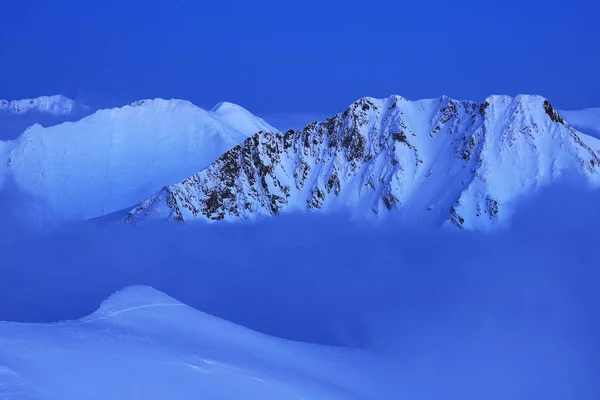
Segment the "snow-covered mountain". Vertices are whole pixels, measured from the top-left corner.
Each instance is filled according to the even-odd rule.
[[[331,210],[346,209],[363,216],[377,216],[393,211],[404,221],[432,225],[452,224],[461,228],[489,228],[509,217],[512,203],[521,196],[553,181],[570,171],[585,177],[593,185],[600,184],[600,140],[581,133],[568,124],[546,99],[539,96],[520,95],[513,98],[508,96],[491,96],[481,103],[454,100],[446,97],[411,102],[397,95],[384,99],[362,98],[336,116],[295,131],[258,133],[225,153],[204,170],[174,185],[169,185],[130,212],[125,221],[137,223],[155,219],[196,220],[244,219],[294,210]]]
[[[126,288],[106,300],[96,312],[79,320],[47,324],[29,324],[0,322],[0,398],[7,399],[181,399],[336,399],[395,398],[393,387],[396,377],[389,361],[381,356],[363,351],[314,345],[270,337],[203,313],[149,287],[136,286]]]
[[[78,103],[66,97],[59,95],[53,96],[44,96],[30,99],[12,100],[12,101],[0,99],[0,140],[14,139],[28,127],[37,123],[43,126],[50,126],[59,124],[68,121],[74,121],[83,118],[91,113],[90,107]]]
[[[30,127],[15,140],[0,142],[0,180],[10,178],[18,188],[45,203],[45,210],[64,221],[93,218],[131,207],[149,197],[166,182],[176,182],[205,167],[221,154],[259,130],[274,130],[267,123],[240,107],[229,103],[222,103],[208,112],[186,101],[155,99],[138,101],[121,108],[100,110],[76,122],[68,122],[45,128],[38,124]]]

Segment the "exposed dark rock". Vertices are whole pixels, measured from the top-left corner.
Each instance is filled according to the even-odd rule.
[[[489,102],[486,101],[482,103],[479,108],[479,114],[482,116],[484,116],[486,110],[489,106],[490,105]]]
[[[544,100],[544,107],[545,111],[548,115],[552,121],[564,124],[564,121],[557,111],[554,109],[548,100]]]
[[[487,199],[486,197],[486,210],[490,218],[496,218],[499,212],[499,205],[498,201],[492,198],[488,197]]]
[[[399,131],[401,132],[396,132],[392,134],[393,139],[399,142],[402,142],[407,143],[407,137],[403,131]]]
[[[399,200],[391,193],[389,192],[384,195],[383,195],[382,199],[387,209],[390,210],[394,209],[399,202]]]
[[[336,196],[338,195],[341,189],[341,187],[339,179],[336,172],[334,171],[329,178],[327,183],[326,186],[327,191],[330,193],[333,191]]]
[[[461,229],[463,229],[463,225],[465,221],[464,218],[459,215],[458,214],[455,208],[456,207],[452,207],[450,211],[450,215],[447,219],[453,223],[456,226]]]

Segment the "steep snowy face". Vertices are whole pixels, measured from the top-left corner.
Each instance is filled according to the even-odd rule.
[[[269,127],[266,123],[246,112],[221,115],[201,109],[186,101],[156,99],[139,101],[125,107],[98,111],[82,120],[45,128],[39,125],[32,126],[14,141],[4,143],[5,154],[1,168],[7,168],[3,175],[11,177],[19,188],[43,201],[49,213],[65,221],[98,217],[130,207],[149,197],[166,182],[176,182],[205,167],[217,157],[254,133],[255,125]]]
[[[90,107],[79,104],[72,100],[63,96],[57,95],[55,96],[45,96],[32,99],[26,99],[9,101],[0,99],[0,140],[7,140],[14,139],[28,127],[37,123],[46,126],[56,125],[66,121],[72,121],[83,118],[91,113]]]
[[[509,216],[511,203],[521,195],[557,178],[567,170],[577,171],[594,184],[600,183],[600,141],[582,134],[567,124],[546,99],[538,96],[493,96],[480,103],[453,100],[446,97],[431,100],[409,101],[397,95],[384,99],[362,98],[342,113],[319,123],[312,123],[300,130],[285,133],[261,132],[228,151],[205,169],[175,185],[169,185],[129,213],[126,220],[135,223],[153,219],[204,220],[239,219],[271,215],[290,210],[333,210],[343,208],[363,216],[376,216],[394,211],[403,221],[435,225],[452,224],[462,228],[489,228]]]

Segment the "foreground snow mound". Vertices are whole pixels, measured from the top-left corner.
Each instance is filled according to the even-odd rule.
[[[154,99],[139,101],[121,108],[101,110],[79,121],[45,128],[39,125],[32,126],[14,141],[0,143],[1,169],[5,169],[4,176],[10,176],[19,189],[42,200],[50,213],[66,221],[93,218],[131,207],[147,198],[166,182],[176,182],[205,167],[217,157],[260,129],[272,129],[265,122],[239,107],[226,112],[221,107],[214,111],[206,111],[186,101]]]
[[[546,99],[539,96],[520,95],[516,97],[491,96],[482,103],[453,100],[446,97],[412,102],[396,95],[383,99],[364,98],[357,101],[342,113],[296,131],[258,133],[224,154],[204,170],[174,185],[169,185],[129,213],[126,220],[135,224],[156,219],[195,220],[245,219],[260,216],[268,216],[291,210],[325,210],[348,209],[362,216],[376,216],[395,211],[404,221],[437,226],[446,224],[464,228],[491,228],[506,220],[516,199],[573,171],[595,185],[600,184],[600,140],[583,134],[568,124]]]
[[[197,311],[149,287],[129,287],[106,300],[97,312],[81,320],[47,324],[0,323],[0,398],[39,399],[199,399],[338,399],[393,398],[381,373],[389,367],[384,360],[368,353],[292,342],[269,337]]]

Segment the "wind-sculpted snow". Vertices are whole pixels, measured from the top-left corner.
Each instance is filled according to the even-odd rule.
[[[136,223],[159,219],[196,220],[248,219],[258,216],[270,216],[293,210],[315,210],[332,211],[345,209],[363,217],[374,217],[393,212],[405,222],[436,226],[451,224],[461,228],[490,228],[508,220],[515,200],[574,171],[593,185],[600,184],[600,140],[585,135],[571,127],[545,98],[537,96],[491,96],[482,103],[452,100],[446,97],[431,100],[409,101],[397,95],[384,99],[362,98],[343,112],[321,122],[314,122],[302,129],[283,133],[261,131],[225,153],[204,170],[176,184],[165,186],[162,190],[130,212],[125,220]]]
[[[269,125],[240,107],[225,103],[211,111],[205,111],[186,101],[154,99],[138,101],[129,106],[99,111],[79,121],[45,128],[35,124],[13,141],[0,143],[0,178],[9,177],[19,189],[43,200],[48,213],[59,220],[70,221],[98,217],[133,206],[151,195],[166,182],[176,182],[208,165],[218,156],[260,129],[270,129]]]

